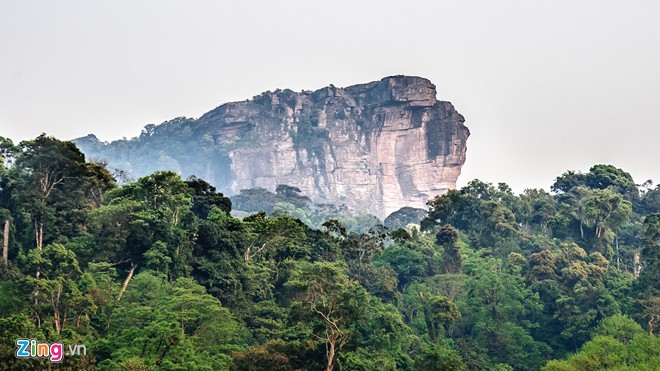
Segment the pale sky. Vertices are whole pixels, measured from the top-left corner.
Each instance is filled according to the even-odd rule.
[[[105,141],[140,135],[141,127],[180,116],[197,117],[225,102],[248,99],[262,91],[289,88],[296,91],[317,89],[327,85],[348,86],[399,74],[424,76],[437,85],[438,99],[451,101],[464,116],[472,134],[459,187],[475,177],[490,182],[506,181],[517,192],[533,187],[548,188],[554,178],[569,169],[586,171],[594,163],[609,163],[630,172],[639,184],[648,179],[660,180],[660,0],[529,1],[242,1],[62,1],[0,0],[0,135],[17,141],[32,138],[43,132],[66,140],[92,133]]]

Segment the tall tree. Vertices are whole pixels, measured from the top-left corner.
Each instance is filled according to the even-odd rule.
[[[54,205],[58,198],[62,199],[68,196],[66,191],[71,189],[70,184],[77,183],[84,170],[84,155],[77,149],[73,143],[60,141],[42,134],[34,140],[22,142],[20,146],[22,150],[16,161],[16,170],[22,172],[15,181],[17,191],[14,195],[19,203],[24,206],[31,216],[36,247],[41,251],[44,241],[45,228],[50,221],[50,227],[55,227],[57,221]]]
[[[611,165],[598,164],[591,167],[589,171],[585,176],[585,185],[591,188],[603,190],[608,188],[625,197],[629,201],[636,200],[639,196],[639,192],[631,175],[623,170]]]
[[[10,223],[9,219],[5,219],[4,223],[4,226],[2,234],[3,238],[2,249],[2,257],[3,263],[6,267],[8,264],[8,258],[9,236],[10,228],[9,230]]]
[[[98,165],[86,163],[84,156],[72,142],[61,141],[43,134],[33,140],[21,142],[14,163],[8,175],[10,179],[7,191],[11,192],[10,210],[15,216],[16,230],[24,232],[19,237],[24,246],[28,246],[31,233],[37,254],[42,254],[44,245],[57,241],[62,242],[85,235],[85,216],[87,211],[99,204],[103,193],[115,185],[107,170]],[[37,264],[34,268],[37,280],[41,274],[41,265]],[[35,285],[35,305],[38,301],[40,285]]]
[[[448,274],[453,274],[460,273],[462,269],[462,264],[463,262],[459,245],[457,245],[458,237],[458,232],[450,225],[444,225],[436,235],[436,243],[443,247],[442,259],[443,265],[443,273]]]
[[[660,213],[656,213],[646,217],[644,223],[645,228],[644,238],[644,242],[641,256],[642,266],[639,276],[634,284],[638,297],[643,308],[642,314],[648,321],[649,333],[652,334],[656,326],[660,321],[660,288],[657,283],[660,282]]]
[[[172,172],[156,172],[137,181],[113,190],[107,193],[104,205],[90,213],[90,224],[94,226],[93,239],[97,245],[106,247],[96,254],[116,264],[123,264],[128,267],[124,286],[119,297],[122,295],[134,274],[143,261],[145,255],[158,241],[166,247],[166,256],[171,263],[167,270],[173,278],[187,275],[191,269],[193,237],[196,232],[195,220],[191,211],[192,200],[191,191],[178,175]]]
[[[349,279],[346,273],[346,267],[340,263],[319,262],[315,263],[299,262],[286,285],[295,291],[294,301],[296,311],[302,318],[320,324],[313,332],[313,336],[323,342],[326,348],[326,371],[333,370],[339,353],[342,349],[353,336],[353,326],[364,313],[362,304],[365,302],[366,292],[354,282]]]
[[[595,232],[596,238],[602,238],[607,231],[614,231],[620,227],[624,222],[628,220],[632,211],[632,204],[628,201],[624,200],[622,196],[608,189],[596,190],[588,194],[580,200],[580,204],[584,211],[584,221],[587,226],[595,228]]]
[[[439,296],[433,295],[429,297],[425,297],[422,291],[420,293],[420,297],[424,304],[424,313],[429,335],[433,341],[438,341],[441,337],[445,335],[447,326],[461,318],[461,314],[456,305],[447,296]]]

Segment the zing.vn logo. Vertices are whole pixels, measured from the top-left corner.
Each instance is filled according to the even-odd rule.
[[[16,354],[16,358],[48,358],[52,362],[60,362],[66,354],[67,356],[76,355],[81,355],[81,350],[83,355],[86,355],[86,349],[85,345],[80,345],[68,346],[69,353],[64,354],[64,347],[62,343],[39,343],[34,339],[19,339],[15,342],[18,347]]]

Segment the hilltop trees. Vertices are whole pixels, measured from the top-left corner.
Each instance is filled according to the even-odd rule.
[[[538,294],[543,304],[543,331],[537,331],[532,327],[529,332],[551,344],[557,353],[576,347],[588,339],[590,330],[597,321],[625,310],[656,323],[657,307],[653,290],[657,285],[646,278],[654,273],[652,253],[648,248],[642,249],[642,266],[640,278],[635,281],[636,293],[647,292],[636,306],[630,304],[632,289],[629,285],[637,271],[632,263],[633,256],[642,246],[642,239],[638,235],[640,217],[633,208],[651,202],[653,192],[640,193],[628,173],[608,165],[595,165],[587,174],[568,172],[558,178],[552,187],[554,195],[538,190],[527,190],[518,198],[512,195],[504,185],[493,186],[474,180],[465,188],[449,192],[429,202],[430,209],[428,217],[422,221],[422,228],[437,233],[438,244],[443,244],[446,227],[441,226],[446,223],[459,228],[477,248],[487,254],[502,258],[521,253],[524,259],[521,267],[530,288]],[[646,216],[647,236],[652,235],[653,216]],[[447,250],[443,256],[444,265],[453,260]],[[644,246],[649,246],[652,242],[646,236]]]
[[[60,236],[68,238],[79,236],[82,232],[81,228],[86,211],[99,205],[105,192],[114,186],[111,176],[99,165],[85,162],[84,156],[71,142],[64,142],[42,135],[34,140],[22,142],[19,146],[19,151],[9,174],[12,199],[10,203],[22,217],[18,221],[22,229],[34,236],[34,246],[41,251],[45,243],[50,243]]]

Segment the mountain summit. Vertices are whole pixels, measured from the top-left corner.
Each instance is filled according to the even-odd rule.
[[[224,104],[196,119],[177,118],[158,125],[147,125],[139,137],[107,143],[101,142],[93,135],[74,140],[88,158],[104,159],[112,167],[124,170],[137,177],[146,175],[156,170],[173,170],[185,177],[192,175],[205,179],[227,195],[237,194],[241,189],[260,187],[273,191],[278,184],[295,186],[317,203],[343,204],[357,211],[365,211],[382,218],[404,206],[423,208],[430,198],[454,188],[466,155],[466,142],[470,133],[462,117],[449,102],[436,100],[436,87],[426,78],[408,76],[391,76],[378,81],[341,88],[331,85],[315,91],[294,92],[288,89],[265,92],[249,100]]]

